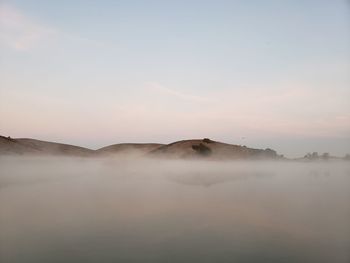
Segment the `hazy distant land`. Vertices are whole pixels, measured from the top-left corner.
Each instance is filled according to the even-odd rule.
[[[151,157],[177,159],[194,159],[198,158],[202,159],[227,160],[244,160],[248,159],[257,160],[265,159],[272,160],[289,160],[283,155],[278,153],[274,150],[269,148],[263,149],[255,149],[240,145],[229,144],[212,140],[207,138],[186,140],[177,141],[169,144],[151,143],[120,143],[107,146],[94,150],[83,147],[60,143],[44,141],[30,138],[13,138],[4,136],[0,136],[0,155],[42,155],[90,157],[118,156]],[[320,155],[314,152],[293,160],[319,160],[340,159],[349,160],[349,154],[342,158],[331,156],[327,153]]]

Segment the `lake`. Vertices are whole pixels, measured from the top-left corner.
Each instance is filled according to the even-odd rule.
[[[315,162],[311,163],[247,161],[243,162],[197,161],[135,160],[124,158],[118,159],[13,157],[0,157],[0,259],[1,263],[78,262],[297,262],[350,262],[350,162]]]

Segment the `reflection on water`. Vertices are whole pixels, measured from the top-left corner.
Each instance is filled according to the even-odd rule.
[[[2,158],[0,162],[0,262],[30,262],[350,262],[350,163],[310,163],[214,162],[146,161],[74,159]]]

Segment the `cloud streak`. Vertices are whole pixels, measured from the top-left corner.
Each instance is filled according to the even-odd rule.
[[[11,6],[4,4],[0,4],[0,39],[3,46],[19,51],[26,51],[37,47],[43,43],[47,39],[54,34],[54,30],[42,25],[25,15],[19,10]]]
[[[210,102],[214,101],[212,99],[200,96],[183,93],[173,89],[171,89],[160,84],[156,82],[148,82],[150,83],[145,83],[147,84],[147,88],[159,93],[171,96],[182,100],[194,102]]]

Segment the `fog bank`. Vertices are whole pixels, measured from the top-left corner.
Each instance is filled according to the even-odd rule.
[[[350,258],[349,250],[350,244],[350,167],[348,162],[324,162],[314,163],[251,161],[189,161],[134,158],[68,158],[46,157],[0,157],[0,188],[0,258],[2,262],[170,262],[253,262],[264,260],[276,262],[348,262]]]

